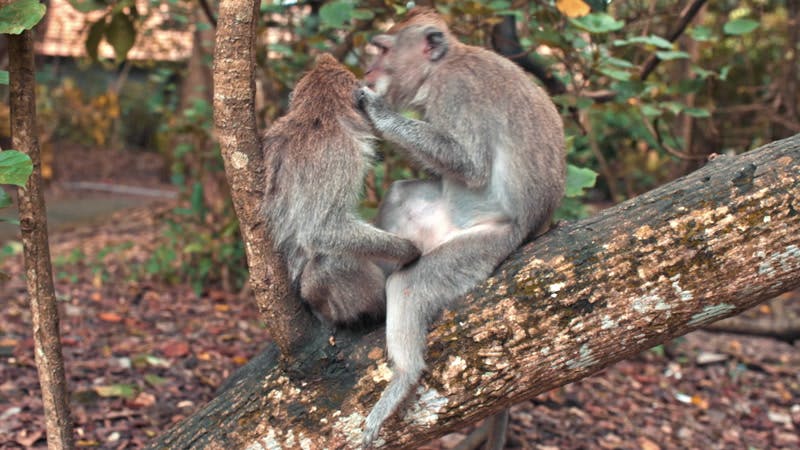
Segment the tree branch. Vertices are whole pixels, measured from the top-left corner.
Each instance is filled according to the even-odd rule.
[[[717,157],[697,172],[582,221],[558,227],[515,253],[497,270],[494,276],[443,315],[428,337],[428,373],[406,413],[390,422],[382,435],[391,448],[411,448],[455,428],[487,416],[517,402],[597,372],[608,365],[704,325],[742,311],[800,284],[800,141],[800,134],[737,157]],[[390,372],[383,354],[383,333],[379,330],[364,336],[345,331],[304,349],[293,363],[279,362],[275,349],[255,359],[232,381],[226,391],[152,444],[153,448],[345,448],[359,442],[363,420],[385,385]]]
[[[249,280],[257,305],[270,328],[272,337],[286,356],[291,355],[308,339],[314,339],[312,331],[322,329],[313,317],[291,293],[287,279],[286,269],[275,253],[265,228],[261,210],[265,172],[261,147],[256,125],[254,76],[255,58],[255,27],[259,1],[252,0],[222,0],[220,4],[214,56],[214,116],[227,178],[230,184],[235,209],[245,244],[249,270]]]

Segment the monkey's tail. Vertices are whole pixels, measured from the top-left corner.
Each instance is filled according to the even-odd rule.
[[[363,438],[363,448],[368,450],[374,442],[383,424],[398,408],[410,393],[412,389],[416,384],[422,372],[412,373],[395,369],[391,380],[367,418]]]

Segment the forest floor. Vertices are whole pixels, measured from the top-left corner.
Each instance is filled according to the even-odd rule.
[[[252,301],[239,293],[210,288],[198,295],[188,285],[153,282],[130,268],[143,264],[161,243],[167,213],[175,206],[171,201],[141,200],[142,206],[113,213],[103,212],[102,219],[57,227],[51,237],[57,295],[60,302],[62,339],[79,447],[116,449],[138,448],[209,401],[222,381],[266,345],[271,339]],[[593,376],[543,394],[512,408],[508,449],[800,449],[800,342],[699,330],[610,367]],[[0,269],[10,277],[0,285],[0,449],[45,448],[42,405],[34,362],[30,311],[27,304],[21,256],[13,255],[0,259]],[[800,315],[800,293],[790,293],[745,313],[754,320]],[[469,430],[461,430],[430,443],[424,449],[453,449]],[[161,182],[138,179],[141,185],[153,185]],[[52,198],[63,199],[57,191]]]

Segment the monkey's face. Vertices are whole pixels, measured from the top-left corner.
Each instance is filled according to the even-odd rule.
[[[411,22],[399,25],[392,29],[390,34],[375,35],[371,42],[379,51],[364,75],[368,86],[385,98],[392,107],[399,108],[411,106],[420,88],[431,72],[446,55],[448,48],[446,29],[437,24]]]

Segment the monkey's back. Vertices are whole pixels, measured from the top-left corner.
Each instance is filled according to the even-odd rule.
[[[286,255],[292,279],[297,277],[302,266],[296,259],[309,258],[310,241],[318,232],[329,228],[332,223],[344,219],[345,215],[353,212],[357,203],[362,181],[372,157],[371,130],[367,122],[354,107],[352,93],[358,84],[354,76],[335,61],[321,61],[299,81],[293,94],[289,112],[277,121],[267,130],[262,139],[266,171],[264,214],[276,248]]]
[[[482,48],[461,44],[454,47],[451,54],[423,85],[428,95],[424,117],[434,125],[448,130],[469,148],[491,148],[493,156],[490,197],[499,199],[506,210],[514,215],[521,226],[531,232],[548,220],[563,195],[566,171],[563,123],[557,110],[547,94],[521,69],[508,59]]]

